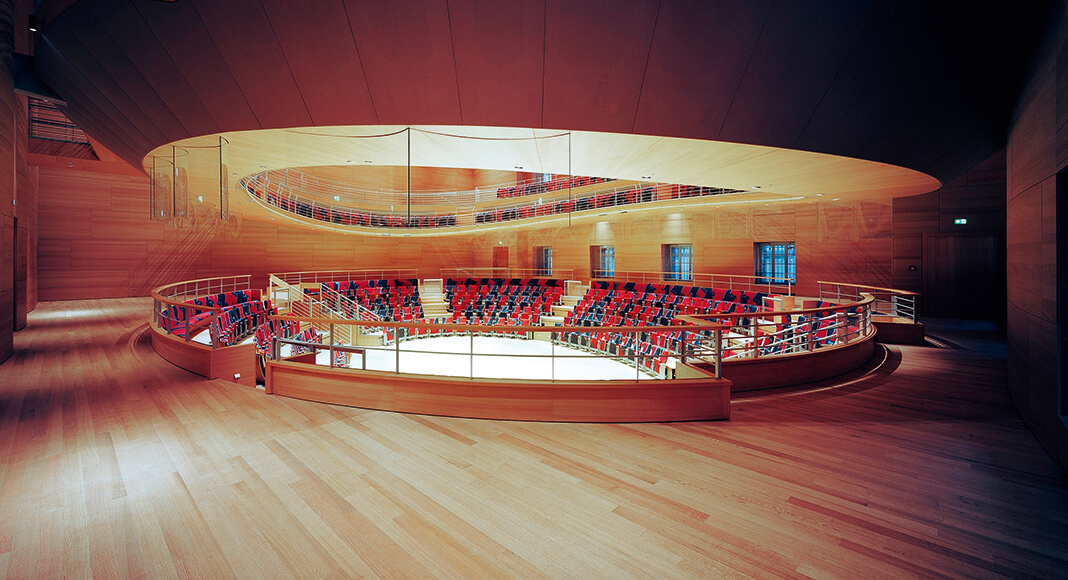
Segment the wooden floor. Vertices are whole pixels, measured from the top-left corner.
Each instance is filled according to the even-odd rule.
[[[335,407],[264,395],[263,391],[193,376],[158,359],[146,341],[146,299],[42,303],[16,338],[16,355],[0,367],[0,577],[285,577],[756,578],[1068,577],[1068,484],[1017,416],[1006,393],[1004,357],[984,350],[895,347],[877,352],[877,362],[849,377],[845,387],[757,396],[734,401],[732,421],[707,423],[613,425],[539,424],[426,417]]]

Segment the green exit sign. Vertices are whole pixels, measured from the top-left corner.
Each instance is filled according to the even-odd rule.
[[[966,219],[968,218],[958,218],[954,219],[954,224],[957,225],[966,225],[968,220]]]

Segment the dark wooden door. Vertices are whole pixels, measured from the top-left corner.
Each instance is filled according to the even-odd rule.
[[[509,248],[501,246],[493,247],[493,258],[492,268],[502,268],[507,269],[509,266]]]
[[[1004,253],[999,236],[982,235],[930,234],[924,236],[924,256],[923,291],[921,311],[930,317],[990,320],[1001,323],[1005,317],[1005,276]]]

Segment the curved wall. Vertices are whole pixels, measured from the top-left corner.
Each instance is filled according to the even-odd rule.
[[[149,219],[149,179],[132,173],[88,171],[56,164],[40,166],[40,294],[46,300],[147,295],[152,288],[172,281],[252,273],[254,286],[265,286],[267,272],[379,268],[414,268],[421,278],[438,277],[440,268],[493,266],[495,248],[507,247],[509,268],[532,268],[534,247],[552,246],[554,267],[573,271],[578,278],[589,278],[589,246],[614,245],[617,270],[661,271],[661,244],[689,243],[694,245],[694,271],[753,275],[753,243],[757,241],[796,241],[799,295],[815,293],[817,279],[835,279],[885,287],[892,283],[892,210],[888,203],[746,204],[717,207],[701,206],[677,210],[631,212],[577,221],[572,225],[511,225],[477,234],[429,238],[344,234],[275,221],[233,220],[224,224],[208,219],[194,227],[175,228]],[[235,193],[230,203],[243,203]],[[105,164],[84,164],[87,169]]]
[[[1068,466],[1068,429],[1065,424],[1064,356],[1066,351],[1063,335],[1066,320],[1064,267],[1062,260],[1066,259],[1066,220],[1058,217],[1066,214],[1065,183],[1058,187],[1058,175],[1068,167],[1068,102],[1063,88],[1068,86],[1068,13],[1062,12],[1055,31],[1047,38],[1042,53],[1032,67],[1031,76],[1017,103],[1009,134],[1008,157],[1008,207],[1007,230],[1008,252],[1008,380],[1010,392],[1025,420],[1048,451],[1064,467]]]
[[[873,2],[677,2],[596,0],[579,3],[544,0],[500,3],[475,0],[409,0],[393,2],[247,0],[151,2],[45,0],[39,11],[45,27],[36,46],[37,71],[47,84],[70,102],[69,118],[135,166],[149,149],[184,138],[227,131],[318,125],[485,125],[599,131],[718,140],[830,153],[910,167],[945,181],[1002,147],[1007,106],[1018,81],[1015,68],[1027,51],[1046,2],[1017,3],[1012,10],[978,3],[963,10],[955,3]],[[991,43],[990,38],[1014,38],[1012,43]]]

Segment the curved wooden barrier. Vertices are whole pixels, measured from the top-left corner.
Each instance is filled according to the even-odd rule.
[[[192,341],[187,341],[169,334],[157,326],[150,324],[152,346],[158,355],[178,367],[211,379],[220,378],[255,387],[256,369],[256,353],[254,344],[245,344],[216,348]]]
[[[284,361],[267,363],[266,388],[268,393],[308,400],[371,409],[468,418],[568,422],[653,422],[730,419],[730,381],[711,376],[667,381],[563,381],[553,382],[493,379],[474,379],[333,368]]]
[[[770,357],[728,360],[722,364],[722,375],[732,382],[732,393],[797,385],[831,378],[853,370],[868,362],[875,352],[876,332],[867,337],[842,345],[824,347],[808,353],[787,354]],[[700,363],[702,367],[711,368],[710,363]]]

